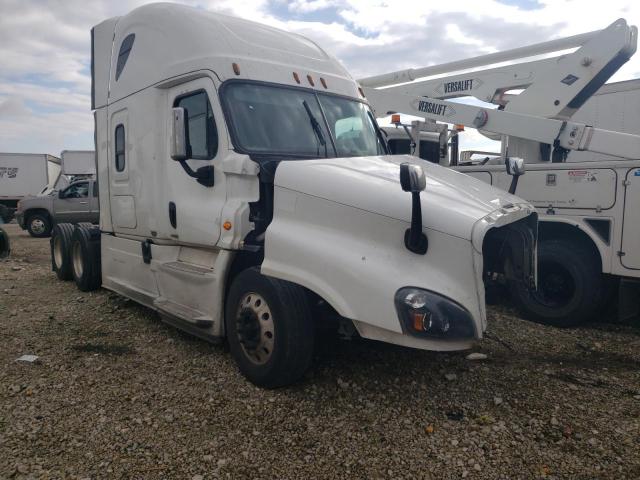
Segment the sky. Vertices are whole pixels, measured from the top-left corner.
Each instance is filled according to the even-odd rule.
[[[627,0],[454,0],[185,0],[176,2],[247,18],[305,35],[336,56],[356,78],[412,67],[433,65],[599,29],[622,17],[632,24],[640,23],[640,2]],[[93,149],[93,120],[90,108],[90,28],[108,17],[122,15],[147,2],[140,0],[0,0],[0,152],[25,152],[58,154],[65,149]],[[612,79],[623,80],[640,77],[640,55],[636,55]],[[474,131],[464,133],[463,146],[487,147],[487,142]]]

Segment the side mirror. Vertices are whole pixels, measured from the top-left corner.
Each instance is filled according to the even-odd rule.
[[[59,192],[58,190],[58,195],[57,195],[59,199],[64,199],[65,197],[65,190],[60,190]]]
[[[507,157],[505,161],[507,173],[512,176],[512,180],[508,192],[515,195],[518,183],[518,178],[525,173],[525,164],[523,159],[518,157]]]
[[[400,181],[403,191],[408,192],[420,192],[426,189],[426,178],[423,170],[420,166],[407,163],[402,163],[400,166]]]
[[[512,176],[522,176],[525,172],[525,164],[523,159],[518,157],[506,157],[505,161],[507,173]]]
[[[186,118],[185,108],[180,107],[176,107],[172,109],[171,147],[171,159],[178,161],[183,161],[187,159],[187,141]]]
[[[403,191],[412,193],[412,209],[411,224],[410,228],[405,231],[404,239],[406,248],[410,251],[417,254],[423,255],[427,252],[428,246],[428,240],[425,234],[423,233],[420,194],[426,187],[426,179],[423,169],[417,165],[406,163],[400,164],[400,181]]]

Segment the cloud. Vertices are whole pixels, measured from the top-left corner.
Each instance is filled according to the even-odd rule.
[[[606,2],[587,0],[503,0],[459,0],[455,2],[434,2],[419,0],[184,0],[180,2],[204,9],[220,11],[269,24],[308,36],[339,59],[356,78],[407,68],[438,64],[602,28],[619,17],[640,18],[640,3],[629,0],[610,0]],[[104,0],[4,0],[0,22],[0,150],[32,151],[36,148],[54,154],[66,148],[92,148],[93,126],[90,109],[90,28],[110,16],[122,15],[148,1],[144,0],[126,0],[115,2]],[[640,56],[621,69],[614,78],[618,80],[640,76]]]

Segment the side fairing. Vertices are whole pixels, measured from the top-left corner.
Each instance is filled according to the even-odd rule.
[[[109,156],[108,139],[108,120],[107,107],[103,107],[95,110],[94,115],[95,126],[94,133],[96,157],[97,161],[96,163],[100,210],[100,227],[103,232],[113,232],[113,226],[111,218],[108,160]]]

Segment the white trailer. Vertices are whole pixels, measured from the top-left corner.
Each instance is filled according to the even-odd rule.
[[[62,174],[69,176],[94,176],[96,173],[96,162],[95,151],[91,150],[63,150],[60,155],[62,166]]]
[[[17,202],[26,196],[39,194],[50,184],[55,183],[61,173],[60,158],[45,154],[0,153],[0,216],[6,223],[12,216],[17,206]]]
[[[640,197],[640,93],[638,80],[601,86],[636,50],[637,30],[620,19],[604,30],[452,63],[363,79],[362,83],[376,88],[364,90],[379,112],[397,111],[427,117],[429,126],[435,119],[484,129],[491,138],[503,139],[501,155],[478,162],[466,162],[455,169],[507,190],[511,181],[504,171],[504,158],[515,156],[526,159],[528,172],[519,182],[516,193],[537,206],[540,221],[539,288],[535,293],[512,287],[513,297],[526,317],[560,326],[574,325],[597,316],[610,298],[611,286],[619,285],[619,316],[624,317],[637,314],[640,304],[634,283],[640,276],[640,218],[635,207]],[[476,70],[497,61],[511,61],[576,47],[574,52],[550,58],[501,67]],[[500,106],[500,111],[436,100],[455,98],[468,95]],[[440,75],[435,79],[414,80],[428,75]],[[464,74],[453,71],[466,68]]]
[[[241,372],[257,385],[273,387],[293,382],[303,374],[312,359],[315,327],[336,323],[353,328],[363,337],[421,349],[454,350],[469,348],[487,329],[483,280],[488,271],[504,269],[508,258],[512,280],[531,286],[535,283],[536,214],[529,203],[470,177],[437,165],[422,165],[410,156],[389,156],[381,132],[355,81],[334,58],[308,39],[256,23],[178,5],[156,4],[143,6],[122,17],[107,20],[92,29],[92,102],[95,118],[100,211],[100,228],[57,224],[51,240],[54,269],[60,279],[72,278],[83,291],[103,286],[158,311],[163,319],[209,341],[226,338]]]

